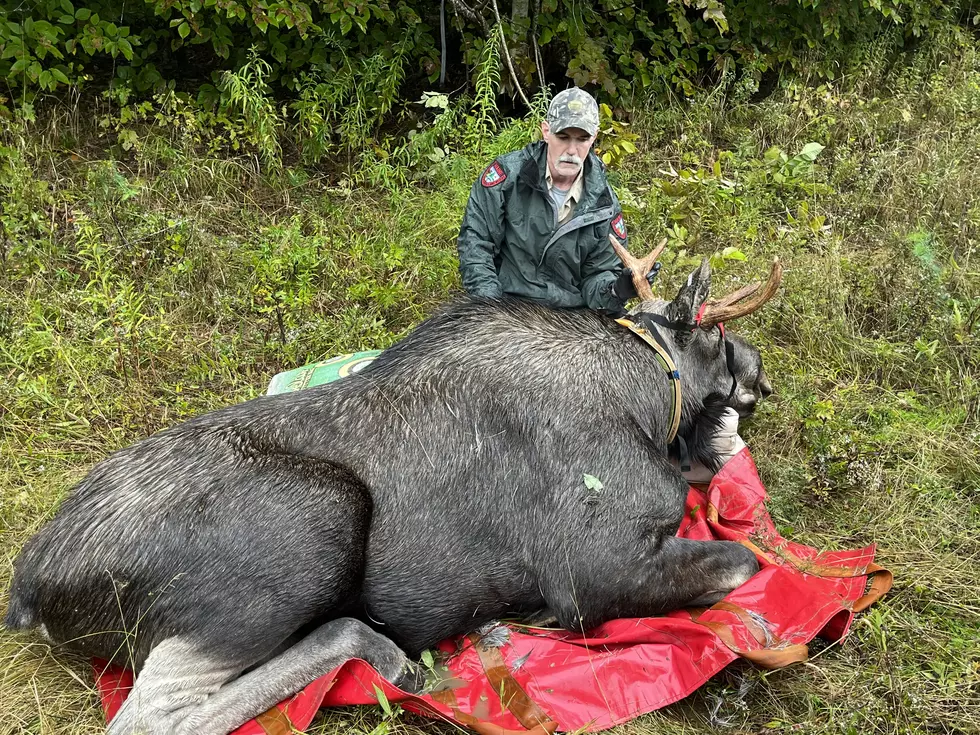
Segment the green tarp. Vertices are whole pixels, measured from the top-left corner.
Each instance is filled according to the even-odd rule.
[[[380,354],[381,350],[373,350],[354,353],[343,354],[324,361],[309,364],[299,368],[277,374],[271,381],[267,390],[268,395],[290,392],[330,382],[358,372],[366,366]]]

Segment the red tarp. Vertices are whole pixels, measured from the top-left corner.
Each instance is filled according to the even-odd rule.
[[[692,486],[679,537],[739,541],[754,549],[762,567],[759,573],[712,608],[678,610],[662,617],[613,620],[583,635],[579,633],[509,626],[509,642],[499,648],[482,648],[476,635],[445,641],[438,648],[448,654],[448,689],[423,696],[408,695],[385,682],[364,661],[352,660],[313,682],[300,693],[237,730],[236,735],[288,734],[290,721],[300,731],[309,725],[319,707],[377,703],[376,686],[407,710],[451,720],[489,735],[513,731],[602,730],[682,699],[739,656],[771,669],[806,658],[805,644],[818,635],[835,641],[847,632],[855,612],[871,604],[890,588],[891,574],[873,564],[874,546],[849,551],[823,552],[782,539],[764,506],[766,495],[748,450],[744,450],[724,466],[705,491]],[[133,677],[128,670],[96,664],[98,686],[107,717],[111,719],[127,695]],[[873,575],[871,589],[865,594],[867,575]]]

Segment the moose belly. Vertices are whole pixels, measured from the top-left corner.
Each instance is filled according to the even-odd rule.
[[[399,546],[400,553],[379,549],[373,539],[369,551],[362,597],[366,620],[393,639],[412,656],[449,636],[468,632],[491,620],[534,612],[543,604],[536,580],[503,550],[460,539],[441,541],[418,533],[411,541]]]

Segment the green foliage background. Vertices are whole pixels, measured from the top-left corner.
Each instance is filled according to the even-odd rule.
[[[143,101],[170,90],[185,104],[220,117],[236,104],[226,74],[261,65],[263,71],[258,93],[280,100],[297,145],[318,156],[326,139],[339,136],[346,146],[362,147],[382,122],[390,121],[395,104],[434,86],[441,76],[440,3],[431,0],[57,0],[1,0],[0,5],[0,77],[8,86],[3,109],[18,108],[30,115],[37,96],[67,86],[111,91],[116,102]],[[514,80],[530,90],[572,82],[595,90],[610,102],[624,107],[649,94],[679,93],[690,97],[706,78],[737,82],[746,92],[756,91],[765,71],[787,67],[832,79],[851,68],[855,50],[890,27],[899,28],[902,41],[927,37],[949,19],[973,20],[958,4],[931,0],[590,0],[516,0],[499,15],[487,7],[451,0],[447,6],[447,90],[473,82],[498,22],[516,73],[503,79],[509,93],[516,94]],[[341,110],[354,102],[360,111],[358,135],[346,140]],[[327,133],[310,125],[312,117],[330,123]]]

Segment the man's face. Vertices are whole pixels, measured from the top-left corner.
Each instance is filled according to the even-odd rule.
[[[542,122],[542,134],[547,147],[547,156],[549,168],[553,179],[558,183],[565,181],[572,181],[577,177],[583,166],[590,149],[595,140],[595,136],[589,135],[587,131],[577,128],[566,128],[556,133],[552,133],[547,122]]]

